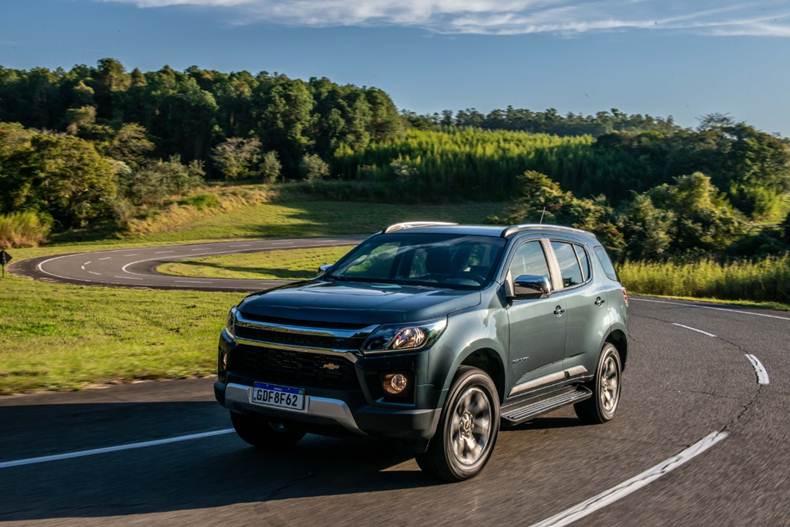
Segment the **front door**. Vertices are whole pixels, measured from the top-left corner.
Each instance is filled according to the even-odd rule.
[[[534,380],[535,387],[541,384],[541,379],[562,370],[565,349],[566,321],[561,310],[557,310],[558,301],[550,296],[545,298],[525,299],[514,299],[508,309],[510,328],[509,354],[511,371],[515,386],[522,385],[530,386]],[[525,274],[546,276],[551,281],[547,257],[540,240],[530,240],[518,247],[510,264],[509,270],[512,278]]]

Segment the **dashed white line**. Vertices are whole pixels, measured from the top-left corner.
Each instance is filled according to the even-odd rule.
[[[98,258],[99,261],[105,261],[110,259],[113,257],[108,257],[110,256],[106,257]]]
[[[86,266],[91,264],[92,262],[90,259],[89,261],[85,261],[83,265],[85,265]]]
[[[0,469],[10,468],[18,466],[35,464],[95,455],[133,449],[136,449],[204,438],[228,434],[235,431],[231,428],[177,436],[155,440],[129,443],[100,448],[29,458],[0,462]]]
[[[118,279],[135,280],[141,280],[144,279],[140,277],[126,276],[120,275],[116,275],[113,277]]]
[[[729,308],[723,308],[693,303],[678,302],[640,298],[632,298],[630,300],[641,302],[646,302],[666,304],[682,306],[692,308],[707,309],[734,313],[755,316],[784,320],[790,320],[790,317],[786,317],[777,315],[747,311]]]
[[[690,330],[696,332],[703,334],[710,337],[716,337],[716,335],[703,330],[682,324],[673,322],[672,325]]]
[[[154,254],[167,254],[172,253],[175,251],[173,250],[163,250],[161,251],[154,251]]]
[[[654,481],[662,476],[679,467],[724,439],[728,436],[727,432],[713,432],[674,456],[631,478],[610,489],[603,492],[551,517],[532,525],[531,527],[560,527],[568,525],[584,517],[617,501]]]
[[[101,273],[94,271],[88,270],[87,272],[93,275],[100,276],[101,276]]]
[[[755,355],[749,354],[745,354],[746,358],[750,361],[756,373],[758,384],[765,385],[769,384],[769,377],[767,371],[763,365]]]

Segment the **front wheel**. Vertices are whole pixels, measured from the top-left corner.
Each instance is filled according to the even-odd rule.
[[[465,366],[460,369],[452,386],[442,413],[437,431],[426,453],[416,456],[417,462],[422,470],[442,480],[450,482],[465,480],[474,476],[480,472],[491,456],[499,432],[500,413],[498,393],[492,380],[483,370]]]
[[[621,390],[621,377],[622,371],[620,355],[616,347],[610,343],[606,343],[601,352],[595,377],[587,386],[594,392],[592,397],[574,405],[578,417],[584,422],[590,424],[599,424],[609,421],[614,417],[619,403]]]
[[[301,428],[293,424],[272,420],[260,415],[254,414],[231,412],[231,420],[234,428],[241,439],[259,449],[270,449],[274,450],[286,448],[295,445],[306,434]]]

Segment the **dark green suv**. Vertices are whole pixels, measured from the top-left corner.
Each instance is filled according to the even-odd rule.
[[[564,405],[573,404],[580,420],[599,424],[614,418],[621,391],[621,373],[627,361],[627,296],[603,247],[591,233],[553,225],[467,226],[430,222],[396,224],[365,240],[332,266],[324,266],[314,279],[251,295],[231,310],[219,342],[217,400],[230,410],[234,427],[243,439],[259,448],[285,447],[299,441],[306,432],[332,434],[339,432],[399,439],[414,450],[420,467],[445,480],[461,480],[477,474],[490,458],[501,424],[517,424]]]

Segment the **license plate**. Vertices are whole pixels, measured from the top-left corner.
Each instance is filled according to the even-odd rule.
[[[306,400],[303,389],[276,385],[259,382],[255,382],[249,393],[250,403],[263,406],[283,408],[300,411],[304,411]]]

